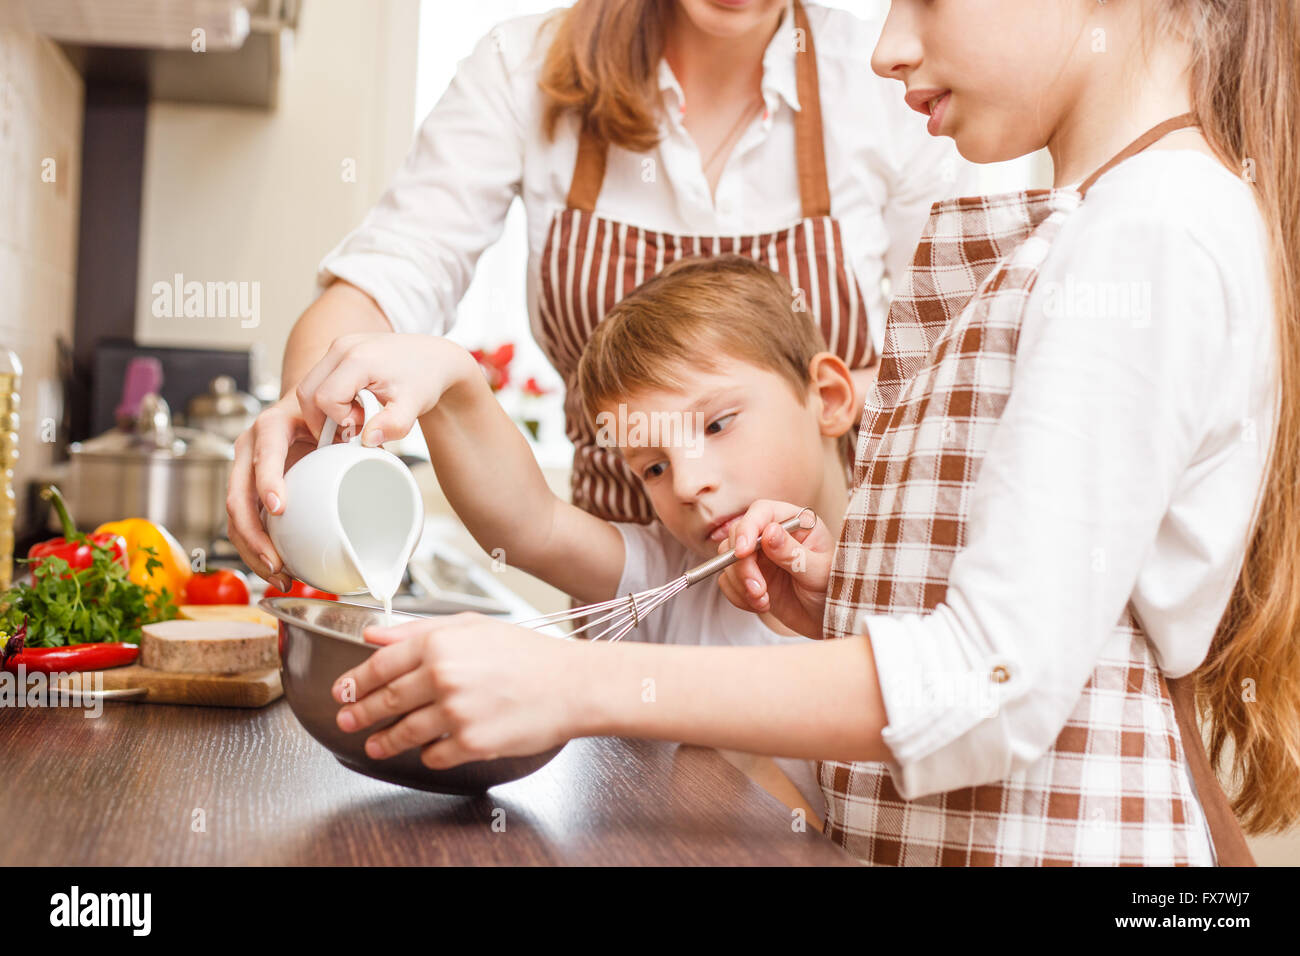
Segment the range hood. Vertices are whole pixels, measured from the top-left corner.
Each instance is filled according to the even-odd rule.
[[[87,83],[145,88],[150,100],[242,106],[273,110],[277,102],[280,74],[289,53],[300,10],[300,0],[12,0],[9,19],[57,41]]]
[[[128,47],[146,49],[193,49],[200,37],[206,51],[233,50],[242,46],[249,33],[249,11],[241,0],[17,0],[28,25],[33,31],[63,42],[91,46]]]

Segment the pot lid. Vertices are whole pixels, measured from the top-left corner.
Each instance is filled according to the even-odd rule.
[[[234,455],[233,445],[217,436],[195,429],[172,426],[169,405],[160,395],[151,392],[142,397],[133,430],[113,429],[88,441],[72,443],[68,448],[71,455],[123,459],[182,459],[186,461],[230,461]]]
[[[244,418],[257,415],[261,409],[261,403],[252,395],[238,390],[235,379],[228,375],[218,375],[210,384],[208,392],[197,395],[190,399],[186,407],[187,418],[191,420],[196,419]]]

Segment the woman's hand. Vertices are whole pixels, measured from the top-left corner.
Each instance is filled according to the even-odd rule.
[[[366,628],[366,640],[383,646],[359,666],[339,676],[331,693],[342,706],[336,721],[345,732],[358,732],[385,718],[405,714],[402,719],[366,739],[366,753],[380,759],[420,746],[422,764],[440,770],[469,761],[537,754],[579,735],[578,709],[585,692],[581,671],[583,644],[549,637],[477,614],[465,613],[453,616],[405,623],[391,628]]]
[[[757,500],[730,528],[728,539],[719,543],[719,554],[734,547],[741,559],[720,573],[719,585],[727,598],[739,608],[757,613],[770,612],[786,626],[807,637],[820,638],[831,563],[836,541],[819,517],[810,528],[786,532],[780,524],[800,510],[800,506],[769,500]]]
[[[374,446],[403,437],[415,426],[417,419],[435,406],[449,389],[467,376],[481,375],[477,363],[465,349],[446,339],[427,335],[378,333],[345,335],[336,339],[318,363],[303,377],[296,390],[297,400],[309,428],[318,435],[327,417],[335,421],[346,438],[362,425],[363,416],[354,399],[362,388],[370,390],[384,407],[367,422],[361,444]]]

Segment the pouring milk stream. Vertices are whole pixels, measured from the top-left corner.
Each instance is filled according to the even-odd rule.
[[[266,515],[267,531],[290,576],[319,589],[343,595],[368,592],[385,607],[385,624],[391,624],[391,603],[423,528],[423,503],[413,475],[399,459],[382,448],[361,445],[366,423],[382,408],[373,394],[364,388],[356,396],[364,411],[363,425],[350,441],[334,444],[336,422],[327,418],[316,449],[293,465],[285,475],[286,504],[280,515]]]

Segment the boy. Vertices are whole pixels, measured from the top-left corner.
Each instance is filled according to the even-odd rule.
[[[667,583],[725,549],[729,525],[760,498],[797,502],[812,509],[836,535],[847,500],[847,435],[861,410],[848,369],[824,344],[808,313],[793,310],[795,299],[785,278],[745,257],[680,260],[622,300],[597,327],[579,364],[573,387],[601,442],[613,444],[644,486],[659,520],[651,525],[606,522],[556,497],[548,488],[524,437],[496,401],[471,355],[444,339],[395,335],[341,339],[311,377],[311,394],[320,410],[338,414],[360,387],[370,387],[387,407],[367,424],[366,443],[373,443],[372,430],[394,437],[417,415],[441,486],[452,508],[485,551],[504,547],[507,561],[588,604]],[[657,610],[628,636],[656,643],[739,645],[801,643],[805,640],[767,614],[743,612],[724,596],[715,578],[687,590]],[[819,825],[824,805],[812,761],[764,758],[724,754],[787,804],[809,809]]]

